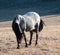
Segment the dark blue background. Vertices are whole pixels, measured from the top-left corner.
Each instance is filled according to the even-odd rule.
[[[15,15],[18,14],[25,14],[25,13],[30,11],[34,11],[40,14],[40,16],[50,15],[54,15],[57,14],[55,15],[60,14],[60,0],[0,0],[0,21],[5,21],[12,20]]]

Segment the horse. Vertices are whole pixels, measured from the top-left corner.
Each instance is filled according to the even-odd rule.
[[[17,49],[21,48],[20,47],[19,43],[20,45],[22,38],[23,37],[24,37],[25,43],[25,47],[28,47],[27,41],[25,33],[25,31],[28,32],[30,32],[30,38],[29,45],[31,45],[31,44],[33,33],[34,31],[36,34],[36,40],[35,45],[37,45],[38,41],[38,32],[42,31],[44,24],[43,26],[44,23],[42,19],[40,17],[38,13],[34,12],[28,12],[23,15],[21,15],[19,14],[14,17],[12,24],[12,28],[16,36],[17,42]]]

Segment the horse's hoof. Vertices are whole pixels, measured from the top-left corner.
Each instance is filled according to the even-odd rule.
[[[35,47],[37,44],[38,43],[35,43]]]
[[[24,46],[27,47],[29,46]]]
[[[17,49],[20,49],[20,47],[17,47]]]
[[[29,42],[29,45],[31,45],[31,42]]]
[[[28,47],[28,45],[25,45],[25,47]]]

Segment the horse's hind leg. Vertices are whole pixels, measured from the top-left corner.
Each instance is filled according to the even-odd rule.
[[[31,45],[32,38],[33,32],[34,31],[30,31],[30,38],[29,45]]]
[[[19,43],[20,45],[23,37],[21,33],[17,32],[16,34],[17,44],[17,49],[21,48],[20,47]]]
[[[20,48],[19,43],[20,43],[18,38],[17,40],[17,49],[19,49]]]
[[[19,43],[21,43],[20,37],[19,36],[15,30],[14,29],[15,36],[16,34],[17,45],[17,49],[19,49],[20,48]]]
[[[26,37],[24,32],[23,33],[24,39],[25,41],[25,45],[26,43],[25,47],[28,47]]]
[[[21,42],[22,38],[19,33],[20,32],[16,33],[18,32],[15,32],[17,43],[17,49],[21,48],[20,47],[20,45],[19,45]]]
[[[17,44],[17,49],[19,49],[20,48],[19,43],[21,43],[22,36],[19,30],[19,28],[17,24],[18,23],[13,23],[12,27],[14,32],[16,36]]]

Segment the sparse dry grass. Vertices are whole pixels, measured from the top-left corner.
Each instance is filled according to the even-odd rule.
[[[2,23],[3,25],[0,25],[2,27],[0,28],[0,55],[60,55],[60,22],[59,21],[60,20],[59,18],[60,18],[59,14],[58,16],[55,16],[53,15],[53,16],[44,16],[44,17],[42,17],[46,25],[46,26],[44,26],[44,29],[42,30],[42,32],[39,33],[39,40],[38,40],[38,45],[37,46],[35,46],[35,33],[32,40],[32,45],[31,46],[28,46],[28,48],[25,47],[25,42],[24,42],[24,39],[22,40],[21,47],[20,49],[16,49],[17,43],[16,43],[16,38],[15,38],[15,35],[14,32],[13,32],[11,27],[5,27],[3,26],[4,24]],[[26,37],[27,37],[27,42],[29,42],[29,39],[30,37],[29,37],[29,33],[26,33]],[[5,23],[5,24],[9,23],[10,25],[11,26],[11,22],[7,22],[7,23]],[[1,24],[1,23],[0,23]],[[7,26],[7,25],[6,26]]]

